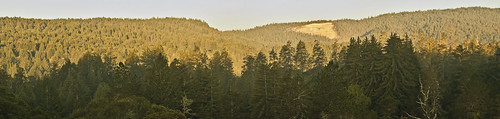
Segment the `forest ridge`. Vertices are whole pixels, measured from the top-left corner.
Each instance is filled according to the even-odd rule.
[[[260,51],[268,52],[289,41],[296,43],[303,40],[310,49],[316,40],[321,42],[326,51],[330,51],[336,48],[330,44],[339,43],[345,43],[351,37],[363,37],[371,35],[388,37],[390,33],[408,34],[411,39],[420,40],[417,36],[424,36],[429,38],[438,39],[445,37],[451,40],[461,41],[465,39],[475,39],[482,42],[498,39],[500,12],[499,8],[485,8],[473,7],[464,8],[395,13],[391,13],[359,20],[349,20],[319,21],[288,23],[275,23],[246,30],[228,31],[223,32],[213,28],[201,20],[178,18],[126,19],[109,18],[75,19],[36,19],[1,17],[0,22],[0,64],[9,74],[14,75],[16,67],[24,68],[28,76],[42,77],[49,70],[50,63],[55,62],[61,64],[66,58],[75,63],[86,52],[94,52],[109,55],[117,61],[123,61],[132,54],[138,54],[146,48],[162,45],[166,54],[169,59],[188,57],[196,48],[211,55],[215,51],[228,50],[234,64],[235,74],[240,74],[244,56]],[[339,38],[332,39],[322,36],[296,32],[291,29],[314,23],[324,23],[331,22],[335,28]],[[332,52],[326,52],[329,57]]]

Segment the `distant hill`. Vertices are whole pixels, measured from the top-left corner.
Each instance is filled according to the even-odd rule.
[[[347,41],[352,37],[363,37],[372,35],[376,35],[376,36],[393,33],[406,34],[415,36],[422,33],[427,37],[431,37],[436,39],[440,38],[443,33],[450,39],[470,39],[474,38],[480,40],[499,40],[500,24],[500,8],[468,7],[470,8],[463,8],[439,10],[417,11],[412,12],[390,13],[358,20],[349,19],[333,20],[328,21],[324,20],[320,21],[272,24],[258,27],[252,29],[241,31],[232,31],[238,34],[251,39],[256,39],[264,42],[283,41],[280,39],[290,39],[289,37],[297,37],[301,35],[289,36],[291,35],[290,31],[300,32],[301,33],[327,37],[343,42]],[[336,32],[332,33],[320,34],[320,32],[326,32],[326,30],[321,30],[319,26],[323,25],[332,23],[332,30],[328,30],[328,32]],[[277,38],[277,36],[288,36],[288,38]],[[336,37],[327,36],[333,33]],[[324,40],[328,42],[333,40]],[[310,28],[315,26],[318,28]],[[300,31],[296,29],[302,29]]]
[[[236,63],[237,58],[243,57],[243,53],[255,50],[245,44],[234,42],[241,38],[232,34],[226,34],[208,26],[208,24],[199,20],[179,18],[126,19],[110,18],[74,19],[55,19],[51,20],[41,19],[12,18],[4,17],[0,19],[0,62],[1,66],[7,69],[10,74],[14,73],[17,66],[24,68],[29,76],[42,76],[49,68],[51,62],[60,63],[69,58],[71,62],[75,62],[86,52],[94,52],[115,57],[117,62],[122,61],[131,53],[141,53],[144,49],[155,47],[161,45],[166,53],[170,61],[174,58],[180,58],[184,54],[189,54],[197,48],[209,54],[217,50],[228,49],[234,58]]]
[[[449,39],[459,40],[468,38],[482,41],[493,40],[498,40],[500,28],[500,8],[493,8],[470,7],[466,8],[393,13],[357,20],[345,19],[339,20],[284,23],[275,23],[246,30],[222,31],[212,28],[206,23],[200,20],[180,18],[125,19],[115,18],[69,19],[36,19],[4,17],[0,17],[0,65],[12,74],[16,72],[15,67],[23,67],[29,76],[42,76],[49,70],[51,62],[61,63],[66,59],[76,62],[85,52],[96,52],[115,57],[117,62],[123,61],[130,53],[141,53],[144,49],[161,45],[169,59],[186,57],[197,48],[209,54],[215,51],[224,49],[228,50],[233,60],[235,73],[239,74],[244,56],[260,51],[267,52],[274,48],[278,50],[280,46],[290,40],[294,45],[299,41],[305,41],[310,52],[313,41],[317,40],[322,43],[329,56],[333,47],[331,43],[347,41],[351,37],[363,37],[373,35],[388,35],[392,32],[402,34],[407,34],[414,39],[420,35],[437,39],[445,35]]]
[[[480,40],[499,40],[500,24],[500,8],[493,8],[471,7],[469,8],[463,8],[439,10],[419,11],[411,12],[393,13],[385,14],[374,17],[367,18],[359,20],[349,20],[349,19],[333,21],[336,30],[341,37],[340,38],[345,40],[350,37],[357,36],[379,35],[383,32],[389,33],[392,32],[401,34],[416,35],[422,33],[429,37],[439,39],[443,33],[450,39],[461,39],[474,38]]]

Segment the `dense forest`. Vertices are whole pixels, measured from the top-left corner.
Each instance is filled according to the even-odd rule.
[[[333,41],[319,38],[309,39],[302,38],[302,35],[290,32],[292,28],[314,23],[320,23],[333,22],[333,29],[339,34],[339,38],[334,40],[341,42],[349,42],[349,37],[368,37],[372,35],[379,36],[389,37],[391,32],[397,32],[403,34],[408,34],[410,38],[417,37],[420,33],[436,39],[440,38],[443,33],[450,39],[477,39],[482,41],[493,40],[498,40],[500,28],[496,26],[500,26],[500,8],[467,7],[469,8],[464,8],[437,10],[419,11],[395,13],[390,13],[358,20],[349,19],[333,20],[324,20],[304,22],[284,23],[278,23],[261,26],[246,30],[227,31],[234,33],[252,40],[269,43],[273,43],[277,41],[281,43],[288,41],[297,42],[301,40],[305,42],[311,42],[317,39],[324,43],[328,43]]]
[[[330,21],[326,20],[290,23],[275,23],[246,30],[220,31],[211,27],[203,21],[194,19],[171,18],[132,19],[124,18],[56,19],[33,19],[14,17],[0,17],[0,118],[146,118],[150,119],[165,118],[181,119],[186,118],[242,119],[281,118],[424,118],[500,118],[500,43],[497,37],[500,30],[500,9],[473,7],[453,9],[392,13],[359,20],[346,19]],[[328,23],[338,36],[333,38],[293,30],[307,25]]]
[[[470,7],[468,8],[463,8],[439,10],[417,11],[413,12],[391,13],[363,19],[359,20],[350,20],[350,19],[334,21],[335,28],[344,39],[354,36],[359,36],[363,37],[373,35],[378,35],[389,34],[392,32],[396,32],[404,34],[408,34],[410,38],[416,36],[421,33],[425,34],[427,36],[437,39],[441,37],[445,34],[443,37],[447,37],[450,39],[477,39],[481,41],[495,40],[499,40],[500,24],[500,8],[492,8]]]
[[[127,56],[131,54],[137,55],[147,47],[153,47],[157,45],[162,45],[167,47],[164,52],[168,52],[168,57],[173,57],[180,58],[190,54],[193,49],[198,48],[209,53],[216,50],[231,49],[231,53],[236,57],[244,57],[238,55],[251,51],[249,47],[240,43],[234,43],[228,39],[240,39],[236,36],[232,35],[224,35],[219,31],[210,27],[204,22],[198,20],[179,18],[126,19],[110,18],[74,19],[56,19],[52,20],[32,19],[4,17],[0,19],[0,50],[1,66],[6,68],[10,75],[16,73],[15,68],[20,67],[24,68],[29,76],[41,77],[48,72],[50,63],[55,62],[61,63],[68,59],[73,62],[78,61],[86,51],[92,51],[104,55],[108,55],[120,61],[124,61]]]
[[[325,51],[317,40],[311,54],[307,49],[305,43],[301,41],[294,46],[289,42],[269,52],[262,52],[244,57],[243,71],[241,76],[234,75],[232,56],[225,50],[215,51],[211,57],[197,48],[189,57],[169,59],[162,46],[147,48],[139,55],[129,55],[124,62],[119,62],[99,53],[87,52],[76,63],[66,59],[63,64],[51,63],[49,72],[40,79],[27,76],[23,68],[17,68],[17,73],[12,77],[2,68],[0,75],[1,103],[0,109],[2,118],[396,118],[409,117],[432,118],[500,118],[500,104],[500,50],[498,42],[485,43],[474,40],[465,40],[456,46],[430,38],[421,40],[417,43],[407,37],[402,38],[393,33],[383,43],[374,36],[363,38],[351,38],[349,44],[338,51]],[[334,52],[329,61],[325,52]]]
[[[14,17],[0,17],[0,67],[5,69],[12,76],[17,72],[16,67],[22,67],[28,76],[40,78],[49,72],[51,63],[63,64],[67,58],[72,62],[76,62],[88,51],[109,56],[118,61],[123,61],[132,54],[138,55],[148,47],[154,47],[158,45],[164,46],[164,52],[170,59],[188,57],[193,54],[193,49],[199,49],[210,56],[217,51],[227,50],[231,57],[234,64],[234,71],[236,75],[241,76],[244,56],[255,55],[258,51],[267,52],[278,48],[289,40],[295,44],[302,40],[309,49],[314,45],[314,41],[319,41],[324,49],[330,51],[335,50],[340,51],[340,47],[331,44],[341,44],[345,46],[351,37],[364,37],[374,35],[383,40],[387,39],[391,32],[405,34],[410,38],[419,40],[420,35],[435,39],[445,38],[458,43],[465,39],[475,39],[481,42],[498,41],[500,21],[500,8],[490,8],[472,7],[465,8],[394,13],[357,20],[346,19],[330,21],[318,21],[287,23],[275,23],[246,30],[222,31],[212,28],[202,20],[179,18],[162,18],[140,19],[119,18],[61,19],[34,19]],[[315,23],[332,23],[332,29],[340,36],[337,38],[329,38],[319,35],[297,32],[291,29]],[[326,52],[327,57],[333,54]]]

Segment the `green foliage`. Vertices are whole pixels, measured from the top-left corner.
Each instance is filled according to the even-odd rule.
[[[8,74],[4,69],[0,69],[0,86],[8,87],[6,86],[8,86],[8,82],[12,79],[9,78],[11,78],[9,74],[8,76]]]
[[[252,112],[251,117],[254,118],[273,118],[272,108],[273,104],[275,101],[273,93],[273,81],[270,77],[269,70],[270,70],[269,65],[268,65],[266,56],[261,52],[259,52],[255,59],[254,64],[255,68],[255,72],[253,82],[252,93],[251,101],[252,107]]]
[[[152,107],[151,103],[147,99],[143,97],[139,97],[131,96],[132,97],[127,97],[120,99],[115,100],[111,99],[100,98],[96,98],[86,105],[86,107],[74,111],[68,118],[142,118],[146,117],[147,113]]]
[[[143,118],[146,119],[186,119],[186,117],[179,111],[168,109],[163,106],[159,105],[154,105],[154,104],[150,107],[152,108],[148,111],[147,112],[145,117]]]
[[[389,13],[363,19],[359,20],[346,19],[333,21],[335,28],[339,34],[341,40],[346,40],[350,37],[355,36],[365,37],[373,35],[384,37],[389,37],[387,33],[396,32],[408,34],[413,39],[417,37],[421,33],[431,38],[438,39],[445,36],[441,34],[445,32],[450,39],[473,39],[471,38],[482,39],[495,40],[495,37],[498,37],[498,28],[489,26],[498,26],[500,23],[495,20],[500,18],[497,14],[500,12],[500,9],[496,8],[468,7],[470,8],[463,8],[439,10],[418,11],[397,13]]]
[[[149,92],[145,94],[145,97],[152,102],[156,104],[165,104],[170,101],[167,98],[171,93],[172,90],[167,90],[168,87],[173,86],[169,84],[168,74],[167,73],[169,72],[168,61],[166,57],[164,56],[163,52],[162,47],[157,47],[155,48],[146,50],[141,58],[141,59],[144,64],[145,69],[144,82],[143,92]]]
[[[29,106],[23,101],[17,98],[16,97],[9,89],[4,86],[0,86],[0,117],[3,118],[7,118],[12,119],[19,118],[19,119],[23,118],[27,118],[27,114],[29,109]]]
[[[380,36],[384,41],[390,32],[408,33],[413,40],[421,33],[432,38],[437,39],[444,37],[455,40],[466,39],[495,40],[498,36],[498,28],[493,26],[500,26],[497,22],[499,9],[491,8],[470,7],[465,8],[394,13],[385,14],[359,20],[344,19],[331,21],[317,21],[286,23],[275,23],[246,30],[222,31],[212,28],[206,23],[201,20],[181,18],[154,18],[146,19],[112,18],[66,19],[36,19],[13,17],[0,17],[0,58],[5,60],[0,61],[0,65],[11,75],[15,74],[17,67],[25,68],[27,75],[39,78],[49,73],[51,63],[63,63],[68,59],[74,63],[89,50],[102,55],[107,52],[111,59],[121,62],[125,61],[129,56],[152,46],[162,45],[166,47],[164,51],[170,59],[181,58],[185,53],[196,47],[211,54],[215,51],[226,48],[231,56],[235,66],[234,70],[236,74],[240,74],[244,56],[251,52],[255,53],[259,51],[267,52],[280,46],[286,41],[297,42],[302,41],[308,45],[317,40],[324,44],[341,43],[354,36],[366,37],[371,35]],[[340,38],[332,39],[323,36],[294,32],[293,28],[305,26],[314,23],[333,23],[335,32]],[[326,51],[336,50],[335,46],[323,45]],[[96,84],[89,88],[97,88]],[[331,52],[325,52],[328,57]]]
[[[327,60],[325,54],[326,56],[325,52],[320,45],[319,41],[316,40],[314,45],[313,48],[313,54],[312,59],[313,67],[323,67],[325,63]]]
[[[61,111],[62,116],[66,116],[70,114],[74,109],[83,108],[91,99],[92,93],[91,95],[90,90],[88,87],[85,82],[86,80],[74,75],[78,73],[74,69],[70,69],[67,74],[63,84],[59,91],[59,98],[61,102],[62,108],[62,113]]]
[[[311,66],[309,57],[309,53],[308,53],[304,42],[300,41],[299,42],[296,48],[296,52],[293,59],[294,59],[295,63],[296,64],[298,69],[302,71],[306,71],[306,70],[310,69]]]
[[[373,35],[381,29],[398,29],[407,33],[413,28],[395,22],[382,28],[372,24],[385,20],[387,16],[400,17],[421,12],[392,14],[356,21],[362,24],[369,24],[361,29],[347,20],[332,21],[342,37],[349,37],[355,34],[362,33],[361,37],[371,35],[371,38],[352,38],[345,48],[342,44],[324,45],[340,39],[329,39],[324,37],[290,31],[291,29],[312,23],[331,22],[324,21],[278,24],[274,24],[243,31],[233,31],[221,32],[198,20],[169,18],[137,19],[111,19],[107,18],[85,19],[68,19],[46,20],[15,18],[1,18],[0,37],[0,63],[1,111],[3,118],[264,118],[404,118],[411,116],[430,118],[430,114],[440,118],[498,118],[500,87],[499,56],[492,56],[498,49],[498,41],[482,41],[496,35],[489,32],[469,34],[472,38],[463,41],[463,35],[438,33],[428,28],[441,29],[432,24],[418,31],[419,37],[415,39],[417,33],[408,35],[404,39],[392,33],[387,39],[384,34],[377,39]],[[497,9],[469,8],[478,13],[489,13]],[[471,13],[462,13],[462,9],[441,11],[445,14],[458,11],[459,16]],[[326,66],[326,55],[331,52],[332,58]],[[436,17],[430,16],[428,21],[434,21]],[[478,25],[494,24],[489,21]],[[241,67],[242,71],[241,77],[237,68]],[[346,28],[356,29],[347,33]],[[296,47],[292,47],[292,42],[297,43]],[[312,45],[312,53],[307,50]],[[268,57],[262,52],[269,52]],[[440,11],[429,11],[434,14]],[[440,40],[434,40],[437,35]]]
[[[210,103],[209,108],[213,109],[211,113],[213,118],[235,118],[235,110],[237,110],[234,105],[236,104],[235,93],[235,89],[234,85],[235,80],[232,66],[232,62],[229,55],[227,51],[221,51],[223,52],[216,51],[213,55],[208,66],[210,70],[210,77],[211,79],[209,83],[210,89]]]
[[[92,98],[102,98],[107,99],[105,98],[110,98],[112,94],[111,89],[108,85],[109,84],[104,83],[100,83],[96,91],[96,93],[94,93],[94,97]]]
[[[347,93],[349,94],[349,100],[348,105],[352,107],[350,107],[348,108],[350,115],[356,118],[371,118],[376,116],[376,112],[372,110],[369,109],[370,105],[371,105],[371,101],[370,97],[366,96],[364,93],[363,89],[358,85],[349,85],[347,89]]]
[[[293,56],[295,53],[295,49],[291,46],[291,42],[289,41],[288,40],[287,44],[282,46],[280,51],[279,54],[279,58],[278,60],[281,66],[284,67],[285,70],[291,70],[295,69],[294,60]]]
[[[416,108],[417,81],[420,76],[420,65],[416,59],[416,55],[411,46],[411,41],[408,39],[401,39],[394,34],[387,40],[387,44],[384,48],[385,54],[384,67],[383,75],[379,86],[376,90],[375,106],[379,114],[386,116],[403,115],[406,113],[410,113],[415,112]]]

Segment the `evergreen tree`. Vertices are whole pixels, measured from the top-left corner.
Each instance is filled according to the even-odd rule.
[[[112,92],[112,94],[118,98],[125,97],[133,95],[141,95],[141,93],[137,91],[141,90],[141,84],[131,73],[128,66],[120,62],[118,66],[114,68],[113,73],[113,77],[111,81],[110,79],[109,85],[110,89]]]
[[[17,98],[8,88],[4,86],[0,86],[0,118],[16,119],[17,118],[21,119],[22,118],[29,118],[27,115],[29,108],[29,106],[23,101]]]
[[[193,107],[192,116],[196,118],[201,118],[205,117],[207,118],[211,117],[212,112],[213,110],[214,109],[209,106],[211,105],[210,101],[211,97],[210,88],[210,74],[207,63],[208,59],[206,53],[197,52],[193,59],[194,59],[192,63],[188,63],[188,67],[192,67],[192,72],[189,73],[190,78],[189,79],[185,81],[185,85],[183,89],[185,90],[186,94],[187,97],[191,97],[193,101],[192,106]]]
[[[78,77],[84,81],[85,85],[89,88],[90,94],[93,94],[96,90],[99,84],[99,82],[103,82],[110,79],[110,76],[108,76],[108,72],[107,68],[110,68],[105,64],[104,64],[101,58],[101,55],[97,53],[93,53],[87,52],[79,59],[77,63]]]
[[[277,62],[279,59],[277,54],[274,49],[272,49],[269,54],[269,62]]]
[[[244,64],[242,67],[243,70],[241,75],[236,84],[237,89],[240,94],[243,96],[239,97],[245,100],[240,104],[240,108],[239,112],[241,113],[240,116],[249,118],[251,114],[249,113],[253,112],[251,104],[253,104],[251,99],[253,95],[254,88],[254,81],[256,81],[257,70],[255,57],[250,55],[249,55],[245,57],[243,62]]]
[[[144,73],[145,68],[141,61],[140,57],[136,55],[137,54],[133,52],[129,54],[125,61],[123,65],[126,66],[130,74],[130,79],[134,81],[132,82],[137,82],[140,88],[144,85],[144,79],[145,71]],[[141,92],[139,91],[142,91],[142,88],[141,90],[135,90],[137,94]]]
[[[369,41],[367,37],[363,42],[363,48],[361,54],[361,62],[358,63],[363,65],[361,72],[363,80],[359,82],[358,86],[359,85],[363,88],[365,92],[364,94],[367,96],[373,97],[374,95],[375,89],[378,88],[380,81],[382,77],[382,72],[384,68],[382,64],[383,56],[382,52],[382,48],[380,44],[373,35]]]
[[[130,96],[128,97],[114,99],[96,98],[87,104],[85,108],[82,108],[74,111],[68,118],[144,118],[149,116],[147,112],[151,109],[154,104],[151,104],[147,99],[143,97]],[[180,112],[179,114],[183,116]]]
[[[384,67],[386,67],[383,73],[384,73],[379,87],[376,91],[375,108],[380,115],[387,117],[396,117],[404,115],[407,113],[415,113],[416,109],[416,105],[417,83],[420,73],[418,61],[415,60],[416,56],[411,43],[410,39],[400,39],[397,35],[393,34],[387,41],[387,44],[384,48],[385,53]]]
[[[293,59],[294,59],[295,64],[299,70],[303,72],[309,69],[311,64],[310,63],[309,58],[309,54],[305,46],[305,43],[303,41],[299,41],[299,42],[296,47],[296,52]]]
[[[249,55],[245,57],[243,63],[245,64],[242,67],[243,71],[242,69],[242,74],[241,78],[247,80],[251,80],[255,79],[255,74],[256,68],[255,61],[255,57],[254,57],[250,55]]]
[[[110,99],[112,96],[112,92],[110,86],[106,83],[102,82],[104,83],[100,83],[97,90],[96,89],[96,93],[94,93],[93,101],[95,99],[101,98],[106,99]],[[116,98],[120,98],[122,97],[116,96]]]
[[[280,110],[287,109],[281,105],[283,105],[282,99],[281,101],[283,95],[283,91],[282,86],[284,83],[282,79],[283,74],[279,59],[276,52],[275,54],[274,50],[273,49],[269,54],[269,60],[268,64],[269,66],[269,70],[268,74],[272,74],[273,75],[268,75],[268,78],[270,82],[271,89],[273,89],[274,90],[270,91],[271,94],[269,95],[273,95],[275,100],[273,102],[271,105],[271,112],[269,113],[273,114],[274,117],[279,118],[285,118],[281,116],[282,111]]]
[[[171,86],[166,90],[170,90],[169,100],[180,100],[178,101],[169,101],[166,106],[172,109],[181,110],[182,108],[182,98],[188,98],[183,89],[184,87],[185,89],[186,82],[185,82],[189,77],[189,70],[187,66],[181,63],[178,59],[174,59],[170,64],[169,75],[169,83]]]
[[[186,119],[186,117],[180,112],[176,110],[169,109],[163,106],[159,105],[157,105],[153,104],[149,110],[149,111],[146,112],[146,117],[145,115],[144,119],[158,119],[162,118],[173,119]]]
[[[493,91],[498,92],[491,87],[498,87],[496,86],[491,86],[497,82],[489,79],[487,73],[490,71],[486,71],[491,64],[487,61],[487,57],[481,55],[483,51],[478,50],[479,46],[476,41],[467,41],[461,46],[457,47],[453,53],[454,54],[458,64],[457,71],[455,75],[457,79],[453,79],[459,84],[455,87],[458,89],[451,91],[458,91],[452,98],[454,98],[452,106],[450,110],[450,117],[457,118],[463,117],[470,118],[490,118],[493,116],[488,113],[494,103],[491,99],[497,94],[490,92]]]
[[[256,57],[255,59],[256,73],[256,78],[253,83],[254,87],[252,93],[252,111],[251,117],[254,118],[273,118],[274,114],[273,116],[271,108],[273,102],[272,97],[273,99],[272,90],[272,85],[273,81],[269,78],[271,74],[269,74],[269,65],[268,67],[266,56],[261,52],[259,52]]]
[[[141,59],[144,64],[146,73],[145,72],[144,83],[144,92],[145,97],[153,103],[158,104],[164,105],[168,104],[166,103],[173,100],[168,100],[168,98],[171,93],[167,88],[173,86],[169,84],[168,73],[167,75],[169,66],[168,66],[168,59],[164,56],[162,47],[157,47],[153,49],[149,49],[144,52],[142,57]]]
[[[221,52],[216,51],[213,55],[213,57],[210,61],[209,66],[211,73],[211,100],[212,105],[216,110],[216,112],[212,114],[214,118],[234,118],[237,109],[235,100],[236,100],[235,94],[234,81],[234,76],[233,71],[232,62],[227,51],[224,50]]]
[[[85,83],[84,79],[81,79],[77,74],[76,76],[77,73],[74,68],[70,68],[68,72],[60,90],[59,97],[63,107],[61,109],[61,113],[62,117],[70,116],[68,115],[74,110],[79,108],[83,108],[91,99],[92,93],[91,95],[90,90]]]
[[[8,85],[8,81],[12,80],[9,78],[11,78],[9,74],[8,76],[8,74],[4,69],[0,69],[0,86],[4,86],[7,87]]]
[[[315,40],[315,45],[313,47],[313,61],[312,61],[314,66],[312,67],[323,67],[327,59],[326,59],[324,50],[322,48],[320,45],[319,41]]]
[[[287,84],[283,87],[288,90],[287,95],[285,98],[286,102],[285,104],[288,109],[288,114],[291,114],[287,117],[290,118],[308,118],[305,116],[309,113],[308,109],[311,104],[309,96],[307,92],[306,91],[306,87],[305,80],[301,74],[295,74],[297,75],[293,77],[288,81],[291,83],[284,83]]]
[[[362,66],[361,65],[361,51],[362,49],[361,42],[358,37],[358,39],[351,38],[348,46],[347,47],[343,58],[344,66],[346,73],[344,74],[348,74],[346,78],[356,83],[362,80],[360,76]]]
[[[279,61],[281,66],[285,68],[283,69],[289,70],[293,70],[295,69],[294,64],[294,59],[293,57],[295,53],[295,49],[291,46],[291,42],[289,40],[286,45],[283,45],[279,53]],[[271,55],[271,60],[275,59],[274,58],[274,55]]]
[[[311,84],[312,90],[310,93],[312,102],[314,106],[312,107],[311,108],[311,112],[309,116],[309,117],[314,118],[327,118],[334,115],[331,113],[329,108],[331,103],[339,100],[335,100],[337,96],[334,95],[338,94],[338,91],[333,89],[339,88],[341,88],[337,86],[341,83],[337,83],[334,81],[338,81],[341,79],[339,74],[339,66],[337,62],[335,66],[333,61],[330,61],[325,67],[320,70],[317,75],[315,75]]]
[[[27,81],[28,80],[26,76],[25,75],[25,70],[22,68],[18,68],[16,72],[16,73],[13,78],[10,79],[13,79],[9,81],[9,86],[11,91],[16,94],[18,95],[21,91],[23,87],[23,83]]]

